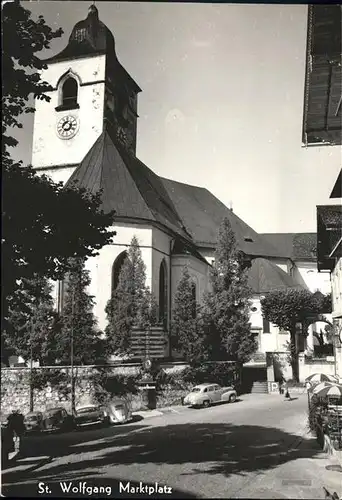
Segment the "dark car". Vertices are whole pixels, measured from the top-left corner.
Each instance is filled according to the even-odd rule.
[[[26,430],[29,433],[40,432],[42,431],[44,427],[43,420],[43,413],[39,411],[34,411],[36,412],[29,412],[24,418],[24,423]]]
[[[0,419],[1,423],[1,461],[2,467],[7,466],[8,459],[10,453],[14,451],[13,433],[8,425],[7,415],[1,415]]]
[[[69,431],[75,428],[75,424],[73,416],[69,414],[63,407],[55,407],[57,408],[52,408],[45,411],[43,415],[43,429],[45,432],[62,431]]]
[[[102,407],[94,405],[86,405],[88,406],[79,407],[76,411],[75,422],[78,427],[100,424],[108,424],[108,418]]]

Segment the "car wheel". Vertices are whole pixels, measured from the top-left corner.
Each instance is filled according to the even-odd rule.
[[[236,396],[237,395],[233,394],[229,397],[229,402],[232,403],[234,403],[236,400]]]
[[[208,400],[203,401],[203,405],[202,403],[203,408],[208,408],[210,405],[210,401]]]

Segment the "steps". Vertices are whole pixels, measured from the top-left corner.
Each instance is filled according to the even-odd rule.
[[[253,387],[252,385],[251,393],[261,393],[265,394],[268,393],[268,385],[267,381],[255,381],[257,382],[253,382]]]

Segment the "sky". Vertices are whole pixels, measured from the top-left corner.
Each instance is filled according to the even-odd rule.
[[[341,150],[340,146],[301,147],[307,16],[307,5],[273,5],[113,2],[96,3],[101,19],[114,34],[118,59],[143,90],[139,95],[137,156],[158,175],[182,182],[207,188],[257,232],[316,232],[316,205],[332,203],[329,196],[341,166]],[[65,47],[73,26],[87,15],[91,2],[34,1],[21,3],[32,12],[34,18],[41,14],[52,28],[63,27],[64,37],[53,41],[48,52],[41,53],[42,58],[53,55]],[[12,156],[30,164],[32,141],[33,115],[25,115],[24,128],[15,135],[21,141]]]

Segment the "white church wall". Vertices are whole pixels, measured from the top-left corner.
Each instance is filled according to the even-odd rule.
[[[196,299],[201,304],[204,291],[208,289],[209,267],[203,262],[190,255],[186,256],[180,255],[174,255],[171,260],[172,264],[172,280],[171,284],[172,296],[173,300],[180,280],[181,279],[184,267],[187,266],[190,274],[196,285]],[[172,305],[173,308],[173,301]]]
[[[151,284],[152,288],[152,291],[158,302],[159,298],[159,284],[160,266],[164,258],[165,259],[167,270],[168,296],[170,293],[170,259],[170,245],[172,240],[171,236],[156,228],[152,228],[152,280]]]
[[[47,93],[51,98],[50,102],[36,100],[35,104],[36,108],[34,119],[34,126],[32,160],[32,165],[36,168],[58,165],[79,164],[102,132],[103,124],[104,100],[105,86],[104,82],[105,74],[105,54],[94,57],[58,62],[49,64],[48,68],[42,71],[42,78],[53,86],[54,90]],[[79,109],[56,111],[55,108],[60,104],[59,99],[60,90],[57,86],[58,80],[70,69],[79,81],[78,96]],[[79,124],[78,133],[72,138],[65,140],[59,138],[56,131],[57,122],[66,115],[71,115],[77,117]],[[53,170],[44,170],[53,180],[65,182],[72,172],[68,167],[65,172],[57,172]]]
[[[88,292],[95,297],[94,313],[97,319],[99,328],[104,331],[107,322],[105,310],[108,301],[111,295],[112,277],[112,268],[115,260],[123,251],[127,251],[130,245],[133,235],[137,237],[144,262],[146,266],[146,283],[150,288],[152,275],[152,230],[149,226],[127,225],[117,225],[113,228],[117,233],[114,239],[113,244],[104,246],[99,252],[99,255],[91,258],[87,260],[86,267],[90,272],[91,282]]]

